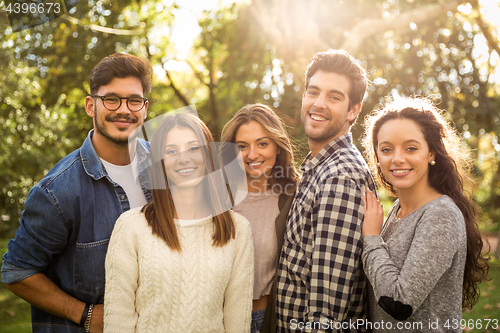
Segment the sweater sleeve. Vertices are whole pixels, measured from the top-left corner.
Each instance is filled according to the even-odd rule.
[[[138,315],[135,309],[135,295],[138,285],[138,237],[136,228],[134,227],[133,218],[139,218],[138,214],[132,215],[122,215],[117,221],[111,236],[105,263],[106,275],[106,282],[104,304],[104,332],[118,332],[122,333],[131,332],[135,332],[135,328],[138,320]]]
[[[226,288],[224,298],[224,325],[226,333],[243,332],[250,332],[252,304],[254,271],[254,255],[253,242],[250,224],[245,218],[238,214],[233,214],[236,226],[236,252],[231,271],[229,282]]]
[[[424,301],[442,276],[450,267],[460,242],[460,235],[457,229],[457,223],[461,222],[453,212],[442,207],[436,207],[427,211],[421,216],[414,229],[403,231],[413,233],[406,258],[401,269],[396,266],[391,256],[391,252],[404,251],[405,249],[389,248],[387,244],[383,241],[381,236],[364,236],[363,241],[363,252],[362,257],[364,270],[373,288],[377,302],[387,312],[396,319],[403,320],[409,317]]]

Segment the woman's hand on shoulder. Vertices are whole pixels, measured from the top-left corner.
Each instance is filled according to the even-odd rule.
[[[364,219],[362,229],[362,236],[371,235],[380,235],[383,223],[384,218],[384,214],[383,207],[378,200],[374,193],[369,190],[363,195],[364,215]]]

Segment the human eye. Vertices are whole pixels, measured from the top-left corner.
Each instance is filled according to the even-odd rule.
[[[260,141],[259,146],[264,147],[266,147],[270,144],[267,142],[261,142]]]
[[[135,105],[141,105],[143,102],[142,98],[134,97],[132,97],[128,99],[130,104]]]
[[[242,150],[248,147],[246,146],[248,145],[243,144],[238,144],[238,147]]]
[[[341,99],[336,95],[332,95],[334,96],[330,96],[330,99],[335,101],[339,101]]]
[[[189,148],[189,151],[193,151],[191,152],[198,151],[200,148],[200,146],[193,146]]]
[[[119,103],[120,99],[118,96],[105,96],[104,98],[104,102],[112,104]]]
[[[390,152],[391,150],[391,149],[387,147],[384,147],[380,149],[381,152],[385,154]]]
[[[409,147],[406,149],[411,152],[414,152],[418,150],[418,148],[413,146]]]
[[[165,150],[165,155],[173,155],[177,153],[177,150],[173,148],[169,148]]]
[[[317,95],[317,92],[314,90],[308,90],[307,93],[307,95],[313,96]]]

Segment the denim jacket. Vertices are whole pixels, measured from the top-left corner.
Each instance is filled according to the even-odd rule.
[[[116,220],[124,212],[130,209],[128,198],[122,187],[110,179],[91,142],[92,130],[81,147],[68,155],[55,165],[44,178],[30,190],[15,238],[8,243],[8,251],[3,257],[1,282],[13,284],[38,273],[43,273],[66,293],[84,302],[99,304],[104,302],[105,274],[104,263],[110,237]],[[33,332],[84,332],[84,328],[79,328],[75,323],[48,313],[32,306],[32,314]],[[137,143],[138,171],[140,184],[148,202],[152,201],[149,187],[149,175],[147,167],[148,143],[138,138]]]

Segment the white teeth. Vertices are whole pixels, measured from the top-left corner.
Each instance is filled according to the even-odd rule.
[[[399,174],[405,173],[411,170],[394,170],[391,172]]]
[[[254,167],[259,165],[263,163],[261,162],[252,162],[254,163],[249,163],[250,166]]]
[[[195,170],[195,168],[189,168],[180,170],[176,171],[179,173],[187,173],[191,172]]]
[[[324,121],[325,119],[325,118],[315,115],[312,114],[310,115],[313,120],[320,121]]]

